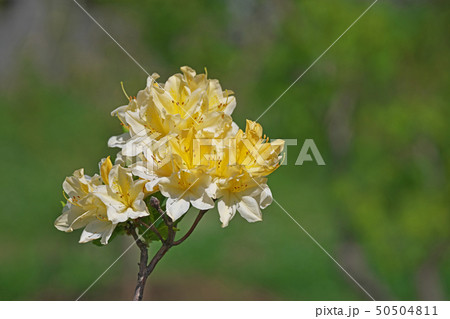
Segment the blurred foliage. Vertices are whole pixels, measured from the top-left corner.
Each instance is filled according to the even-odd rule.
[[[380,1],[259,120],[271,138],[298,138],[298,145],[289,147],[289,161],[268,180],[275,198],[296,219],[377,298],[414,299],[435,296],[448,299],[450,279],[449,239],[450,213],[449,179],[450,172],[449,89],[449,41],[448,37],[449,5],[447,1]],[[33,62],[34,51],[17,53],[20,66],[0,90],[0,107],[3,121],[0,130],[3,149],[0,248],[0,299],[76,299],[130,244],[130,239],[116,239],[107,249],[77,244],[79,233],[63,234],[54,229],[53,222],[60,212],[61,184],[65,176],[81,166],[93,174],[99,159],[115,152],[106,147],[107,137],[120,133],[121,127],[108,113],[125,102],[119,83],[123,80],[130,95],[143,87],[146,75],[75,6],[69,6],[68,15],[78,15],[79,26],[92,24],[89,34],[97,34],[96,54],[89,55],[60,36],[51,45],[66,50],[54,59],[52,69]],[[234,117],[242,127],[246,118],[255,119],[370,5],[368,1],[272,1],[109,1],[98,0],[86,2],[86,7],[150,73],[158,72],[164,80],[182,65],[189,65],[200,71],[206,66],[209,76],[220,80],[223,87],[235,91],[238,104]],[[265,222],[250,225],[236,216],[227,229],[221,229],[216,211],[209,213],[190,239],[165,257],[149,282],[149,298],[275,299],[338,300],[367,298],[275,203],[264,211]],[[136,250],[117,263],[84,297],[88,299],[128,299],[132,292],[137,269]],[[305,138],[313,138],[328,165],[319,167],[313,163],[293,166]],[[357,256],[368,267],[359,267],[344,253],[354,243],[362,250]],[[193,216],[188,216],[179,226],[186,231]],[[62,28],[61,34],[78,26],[69,24]],[[429,274],[438,281],[429,287]]]

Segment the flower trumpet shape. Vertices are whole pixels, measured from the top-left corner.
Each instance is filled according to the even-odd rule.
[[[192,171],[183,169],[173,174],[169,177],[164,177],[159,180],[159,187],[162,194],[168,198],[166,203],[167,213],[173,220],[176,220],[186,213],[191,205],[196,208],[202,210],[208,210],[214,207],[213,195],[215,191],[215,184],[211,182],[211,176],[200,170],[192,170]]]
[[[66,178],[63,184],[64,191],[67,195],[67,202],[63,209],[62,215],[57,218],[55,222],[55,227],[59,230],[67,232],[72,232],[73,230],[85,227],[80,238],[80,243],[85,243],[100,238],[102,244],[107,244],[116,226],[106,218],[106,207],[93,193],[95,189],[101,185],[102,181],[100,175],[95,175],[92,177],[85,175],[83,169],[79,169],[71,176]]]
[[[148,216],[149,214],[147,207],[144,201],[144,191],[145,180],[133,180],[133,178],[130,170],[118,165],[113,165],[109,171],[110,172],[105,172],[105,185],[98,186],[93,193],[107,208],[107,219],[114,224],[127,221],[129,219],[135,219],[141,217]],[[109,158],[105,161],[108,162]]]

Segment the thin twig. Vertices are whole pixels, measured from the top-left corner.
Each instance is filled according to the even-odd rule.
[[[146,276],[148,277],[153,271],[157,264],[167,252],[173,245],[174,238],[175,236],[175,231],[173,230],[173,226],[172,224],[169,228],[168,236],[167,241],[163,243],[161,247],[152,259],[147,267],[146,272]]]
[[[149,225],[140,219],[136,219],[136,221],[148,229],[152,230],[158,237],[161,241],[162,242],[166,241],[164,239],[158,230],[153,224],[151,225]]]
[[[160,248],[147,266],[148,258],[148,246],[139,239],[134,229],[128,231],[134,237],[137,244],[141,251],[141,260],[139,264],[138,282],[135,290],[135,294],[133,300],[142,300],[146,281],[148,277],[153,271],[158,263],[171,247],[178,245],[185,241],[192,233],[204,215],[208,211],[204,210],[200,211],[191,227],[183,237],[177,241],[175,241],[175,235],[174,222],[161,208],[159,200],[155,197],[151,197],[150,201],[150,205],[156,209],[163,219],[168,228],[168,235],[166,240],[163,240],[159,233],[160,232],[155,232],[161,240],[162,244]],[[137,221],[148,228],[153,229],[145,223],[139,220]]]
[[[171,218],[167,216],[166,212],[163,211],[160,205],[160,203],[158,199],[156,197],[152,196],[150,199],[150,205],[157,210],[157,211],[161,216],[166,224],[167,225],[172,222]]]
[[[173,246],[179,245],[180,244],[186,240],[192,233],[204,215],[207,211],[208,210],[200,210],[194,222],[191,227],[188,231],[182,238],[178,240],[173,242]]]
[[[175,231],[173,225],[173,220],[168,216],[166,212],[163,211],[160,205],[160,201],[155,197],[152,196],[150,199],[150,205],[154,208],[156,209],[163,219],[164,223],[167,225],[168,229],[168,237],[166,241],[166,245],[172,246],[173,241],[175,236]]]

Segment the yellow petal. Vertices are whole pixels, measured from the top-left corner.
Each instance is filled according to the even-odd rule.
[[[101,165],[100,170],[101,176],[104,183],[104,184],[108,185],[109,184],[109,180],[108,179],[109,173],[112,167],[113,166],[109,155],[103,162]]]

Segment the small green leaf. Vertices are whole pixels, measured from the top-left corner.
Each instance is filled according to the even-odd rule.
[[[105,245],[101,244],[101,239],[99,239],[101,238],[97,239],[93,241],[92,240],[92,244],[96,245],[94,246],[98,246],[101,247]]]

